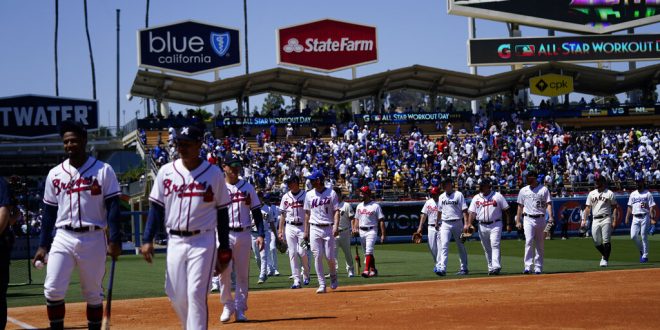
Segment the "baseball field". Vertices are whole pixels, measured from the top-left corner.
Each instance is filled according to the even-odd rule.
[[[598,267],[599,255],[590,239],[546,240],[545,275],[521,275],[524,241],[508,240],[502,242],[503,275],[496,277],[487,275],[485,258],[479,241],[467,241],[470,276],[453,276],[458,269],[458,258],[455,245],[451,244],[447,277],[440,278],[433,273],[433,264],[426,244],[388,244],[375,247],[379,277],[367,279],[359,277],[347,278],[340,252],[340,288],[324,295],[315,295],[316,281],[314,276],[309,289],[290,290],[288,257],[279,254],[280,276],[269,278],[265,284],[257,285],[256,264],[251,262],[249,310],[247,314],[250,321],[240,327],[297,328],[335,328],[343,326],[358,328],[402,328],[431,327],[472,328],[477,327],[514,328],[623,328],[660,328],[660,322],[652,308],[660,298],[660,236],[650,236],[650,262],[640,265],[638,251],[627,236],[614,236],[610,266],[606,269]],[[113,294],[112,326],[117,329],[148,329],[181,328],[164,292],[164,255],[157,255],[154,265],[145,264],[141,256],[122,256],[117,264]],[[9,287],[9,329],[46,328],[47,324],[42,287],[45,270],[34,270],[32,285]],[[67,299],[67,327],[86,328],[85,305],[81,302],[79,282],[74,274]],[[218,293],[209,295],[209,325],[218,328],[221,309]]]

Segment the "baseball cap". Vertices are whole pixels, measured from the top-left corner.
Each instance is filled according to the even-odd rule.
[[[298,183],[300,182],[300,178],[298,176],[294,175],[293,175],[289,177],[285,180],[286,185],[287,184],[294,182]]]
[[[224,159],[224,165],[232,167],[242,165],[242,161],[239,156],[233,153],[230,153],[226,155]]]
[[[371,195],[370,194],[372,193],[370,188],[367,186],[362,186],[360,189],[361,192],[367,194]]]
[[[312,180],[314,180],[324,178],[324,174],[319,170],[314,170],[308,177],[307,175],[307,179]]]
[[[179,131],[176,138],[178,140],[197,141],[201,141],[203,137],[203,131],[199,128],[195,126],[183,126]]]
[[[81,122],[77,122],[72,120],[67,120],[60,123],[59,133],[62,138],[66,132],[73,132],[82,137],[86,139],[87,137],[87,131],[83,124]]]
[[[450,176],[446,176],[448,177],[445,177],[442,181],[443,184],[450,183],[454,182],[453,181],[453,180]]]
[[[490,178],[485,178],[481,180],[480,185],[481,186],[492,186],[492,182]]]
[[[440,190],[439,187],[432,187],[430,190],[430,194],[433,195],[438,195],[440,194]]]

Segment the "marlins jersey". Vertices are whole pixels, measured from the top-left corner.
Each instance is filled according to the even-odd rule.
[[[462,212],[467,209],[467,205],[465,201],[464,197],[462,193],[458,191],[454,191],[450,194],[448,196],[446,192],[440,195],[438,202],[439,206],[439,212],[441,212],[441,220],[452,220],[463,219]]]
[[[645,215],[650,213],[651,207],[656,206],[652,194],[647,190],[642,191],[640,194],[639,190],[635,190],[629,197],[628,206],[632,207],[632,215],[638,215],[643,214]]]
[[[230,200],[228,208],[229,220],[229,228],[244,228],[252,226],[251,210],[257,209],[261,209],[261,203],[253,186],[248,182],[240,178],[234,185],[227,183],[226,185]]]
[[[107,219],[107,212],[105,206],[105,199],[120,195],[120,188],[114,171],[109,165],[89,156],[87,160],[78,170],[70,164],[68,159],[50,170],[46,180],[43,203],[53,206],[58,207],[57,218],[55,225],[57,228],[65,226],[77,227],[90,226],[106,227]]]
[[[305,198],[305,191],[300,190],[295,194],[290,191],[285,194],[282,199],[279,208],[281,213],[285,214],[285,220],[287,223],[302,224],[304,220],[304,210],[303,210]]]
[[[505,198],[499,193],[491,190],[491,193],[485,196],[481,193],[475,195],[471,201],[468,211],[475,214],[477,221],[489,223],[495,221],[502,220],[502,211],[507,210],[509,205]]]
[[[196,168],[191,171],[187,169],[180,159],[162,166],[159,171],[149,197],[150,201],[165,207],[165,226],[169,229],[182,231],[211,230],[217,227],[217,209],[227,206],[229,199],[225,182],[224,173],[216,166],[204,161]]]
[[[324,188],[322,192],[319,193],[315,188],[307,192],[305,198],[304,207],[305,211],[310,211],[310,218],[309,222],[313,224],[333,224],[335,211],[339,209],[339,203],[337,195],[332,189]]]
[[[613,208],[615,208],[617,204],[614,197],[614,194],[611,190],[607,189],[601,192],[595,189],[589,193],[586,201],[586,205],[591,207],[593,217],[598,218],[612,215]]]
[[[517,201],[518,205],[523,205],[523,212],[529,215],[536,216],[540,215],[544,215],[546,211],[547,204],[551,202],[550,194],[548,190],[545,186],[541,185],[536,186],[533,190],[529,185],[521,189],[519,193]]]
[[[428,225],[434,226],[437,222],[438,211],[438,207],[436,202],[433,198],[429,198],[425,203],[421,212],[422,214],[426,214],[427,216]]]
[[[354,213],[350,204],[342,201],[339,205],[340,214],[339,229],[340,230],[344,230],[349,229],[353,226],[351,226],[351,221],[354,217]]]
[[[366,204],[363,202],[359,203],[357,207],[356,206],[355,217],[359,223],[359,227],[373,227],[377,225],[380,219],[384,219],[384,215],[381,208],[379,204],[374,201],[371,201]]]

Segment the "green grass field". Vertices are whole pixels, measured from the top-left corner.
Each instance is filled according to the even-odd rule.
[[[395,244],[377,245],[375,252],[379,276],[368,280],[360,277],[347,278],[342,253],[339,257],[340,267],[340,286],[361,284],[434,280],[458,277],[453,275],[458,269],[458,258],[455,244],[451,242],[447,277],[440,278],[432,272],[434,265],[426,243],[417,245],[413,244]],[[117,263],[113,293],[113,299],[126,299],[164,296],[165,254],[158,254],[153,265],[146,264],[141,256],[123,255]],[[545,273],[602,271],[598,264],[600,257],[591,239],[572,238],[565,241],[556,239],[545,241]],[[660,235],[649,238],[650,244],[650,262],[646,264],[639,264],[639,255],[633,242],[626,236],[613,236],[613,250],[609,269],[625,269],[658,267],[660,263]],[[43,289],[45,270],[33,270],[33,281],[32,285],[10,286],[8,293],[8,301],[9,307],[44,304]],[[291,284],[288,258],[283,254],[279,254],[280,277],[270,277],[265,284],[258,285],[256,263],[252,260],[250,274],[250,290],[288,289]],[[520,274],[523,268],[524,241],[506,240],[502,242],[502,256],[503,274]],[[478,241],[470,241],[466,243],[469,255],[469,267],[471,274],[466,278],[487,276],[487,269],[482,247]],[[77,275],[74,271],[67,297],[68,302],[81,301],[80,287]],[[25,271],[15,264],[11,268],[11,282],[15,282]],[[313,275],[311,286],[318,284]]]

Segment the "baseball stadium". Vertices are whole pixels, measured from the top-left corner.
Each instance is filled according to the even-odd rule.
[[[654,307],[660,299],[660,235],[655,237],[660,204],[660,0],[547,0],[422,0],[404,5],[393,1],[189,1],[64,2],[35,0],[0,3],[0,43],[9,45],[0,57],[3,77],[0,99],[0,329],[154,329],[263,328],[274,329],[549,328],[660,328]]]

